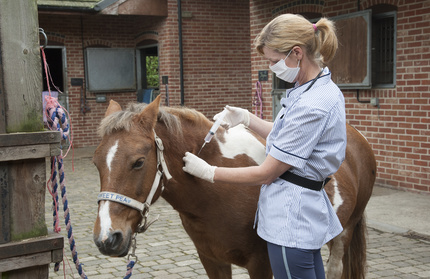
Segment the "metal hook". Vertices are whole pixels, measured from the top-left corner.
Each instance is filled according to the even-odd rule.
[[[45,40],[45,42],[43,46],[40,48],[45,49],[48,43],[48,39],[46,34],[42,28],[39,28],[39,33],[43,35]]]
[[[135,233],[132,238],[131,242],[131,246],[132,250],[130,254],[129,254],[127,259],[129,260],[127,261],[130,261],[130,257],[131,257],[135,258],[135,262],[139,261],[138,260],[138,258],[135,254],[135,253],[137,246],[137,241],[136,239],[137,233]]]

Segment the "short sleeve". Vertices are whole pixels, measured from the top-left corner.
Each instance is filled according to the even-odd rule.
[[[281,123],[282,127],[274,140],[271,148],[269,154],[276,159],[283,162],[298,168],[303,168],[322,135],[324,131],[327,121],[327,113],[314,107],[297,106],[293,106]]]

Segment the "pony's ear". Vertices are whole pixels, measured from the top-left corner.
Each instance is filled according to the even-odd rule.
[[[109,106],[108,107],[105,113],[105,117],[106,117],[111,114],[118,111],[121,111],[122,109],[120,105],[120,104],[113,100],[110,100]]]
[[[155,127],[157,120],[158,113],[161,100],[161,95],[157,96],[155,100],[146,106],[142,112],[137,116],[139,122],[141,123],[142,127],[147,129],[150,131]]]

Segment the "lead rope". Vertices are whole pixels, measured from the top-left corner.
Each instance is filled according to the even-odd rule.
[[[51,177],[47,184],[47,188],[53,199],[53,224],[55,233],[59,233],[61,230],[58,213],[59,209],[58,197],[57,168],[58,165],[58,168],[61,192],[66,229],[73,260],[80,277],[84,279],[88,278],[85,273],[79,260],[74,238],[67,198],[62,151],[62,147],[60,144],[61,154],[58,156],[51,156]],[[64,140],[70,139],[70,144],[69,151],[73,141],[69,135],[71,126],[69,127],[67,116],[65,112],[67,112],[58,102],[56,98],[51,97],[51,94],[49,82],[48,67],[44,51],[44,47],[41,47],[41,52],[44,64],[44,67],[47,80],[47,84],[49,95],[45,97],[46,104],[46,108],[45,112],[47,116],[47,123],[50,130],[61,132],[61,138]],[[129,261],[127,265],[127,271],[124,279],[128,279],[131,277],[133,268],[138,259],[134,254],[136,247],[136,240],[134,236],[134,244],[132,256],[136,257],[136,261]],[[60,262],[54,264],[54,271],[59,271]]]
[[[260,111],[259,116],[262,120],[263,118],[263,112],[262,87],[262,86],[259,80],[256,83],[256,90],[253,105],[255,105],[255,115],[258,115],[258,107]]]

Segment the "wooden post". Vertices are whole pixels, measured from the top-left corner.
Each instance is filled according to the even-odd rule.
[[[63,238],[57,234],[48,236],[45,219],[46,157],[54,156],[59,154],[60,136],[59,132],[43,132],[42,105],[42,79],[39,40],[39,32],[36,0],[0,0],[0,255],[0,278],[15,279],[48,278],[49,272],[49,262],[61,260],[62,256]]]
[[[41,96],[42,86],[41,64],[39,42],[39,32],[37,6],[36,0],[0,0],[0,49],[1,55],[0,100],[3,104],[1,108],[1,117],[4,118],[3,123],[0,122],[0,131],[10,132],[27,132],[40,131],[43,129]]]

